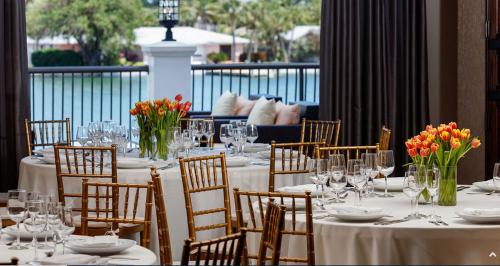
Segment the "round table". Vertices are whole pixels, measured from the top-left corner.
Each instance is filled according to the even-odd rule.
[[[390,225],[374,225],[374,222],[343,222],[331,217],[320,219],[314,219],[314,234],[315,262],[320,265],[339,264],[345,265],[356,264],[368,265],[373,264],[435,264],[500,264],[500,258],[489,254],[493,252],[500,257],[500,225],[484,224],[472,224],[458,217],[456,212],[465,208],[498,208],[500,201],[498,194],[489,195],[479,194],[469,195],[470,189],[459,192],[457,206],[452,207],[436,206],[436,211],[449,226],[443,225],[439,226],[429,223],[427,219],[421,219]],[[397,219],[405,217],[411,212],[410,201],[403,193],[393,193],[395,198],[363,198],[362,206],[380,207],[387,211],[392,217],[383,219]],[[306,241],[289,241],[285,235],[282,244],[281,254],[298,256],[305,255]],[[305,230],[305,215],[297,215],[298,225],[301,230]],[[431,214],[431,205],[425,205],[419,207],[419,212],[425,214]],[[249,247],[257,248],[259,239],[249,237]],[[351,192],[345,204],[353,204],[354,196]],[[286,222],[289,226],[291,216],[287,214]],[[312,214],[319,217],[323,214]]]
[[[118,254],[114,254],[115,258],[122,257],[119,259],[112,259],[108,261],[108,264],[117,265],[152,265],[157,264],[157,257],[152,251],[138,245],[136,245]],[[25,264],[33,259],[34,255],[34,248],[29,243],[23,242],[22,244],[27,246],[30,248],[23,250],[10,250],[8,245],[3,244],[12,239],[4,237],[2,242],[0,244],[0,262],[8,262],[13,257],[19,258],[19,265]],[[44,260],[48,257],[44,254],[47,250],[38,249],[38,260]],[[57,256],[62,254],[62,245],[57,245],[57,252],[52,256]],[[67,248],[66,247],[65,254],[76,254],[71,249]],[[134,258],[132,259],[125,259],[127,258]]]
[[[164,191],[173,256],[174,260],[180,260],[183,242],[188,236],[187,220],[181,176],[179,165],[175,167],[163,170],[159,170],[162,180]],[[35,158],[27,157],[21,160],[20,167],[19,188],[45,193],[52,193],[57,196],[57,183],[55,165],[47,164]],[[231,167],[227,169],[232,211],[234,211],[233,188],[237,187],[246,191],[268,191],[269,166],[260,159],[258,165],[253,164],[242,167]],[[139,169],[118,169],[118,182],[125,183],[144,183],[151,179],[149,168]],[[223,201],[222,193],[192,198],[193,204],[196,208],[212,208],[216,206],[220,207]],[[297,185],[304,182],[303,178],[277,178],[276,187],[284,186]],[[81,181],[76,181],[65,183],[65,187],[68,191],[81,192]],[[158,253],[158,235],[151,233],[151,249]],[[223,219],[222,215],[218,217],[211,217],[195,220],[201,224]],[[221,232],[199,234],[201,239],[220,237]],[[152,227],[152,232],[157,232],[156,217],[153,210]],[[211,154],[217,154],[224,150],[216,147]]]

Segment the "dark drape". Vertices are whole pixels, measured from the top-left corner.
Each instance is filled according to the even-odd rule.
[[[340,141],[341,145],[356,145],[373,144],[378,142],[381,127],[385,125],[392,129],[391,148],[395,150],[396,164],[401,166],[407,159],[403,141],[419,132],[429,120],[428,95],[425,0],[323,0],[322,7],[320,73],[320,118],[325,120],[342,119]]]
[[[28,87],[26,31],[25,18],[25,0],[1,0],[0,3],[0,172],[0,191],[5,191],[11,188],[17,188],[18,170],[20,160],[26,153],[23,125],[24,118],[29,118],[30,106]]]

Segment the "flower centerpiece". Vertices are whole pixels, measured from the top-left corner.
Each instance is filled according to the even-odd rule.
[[[130,114],[136,117],[140,130],[139,141],[140,157],[145,157],[147,153],[150,157],[155,158],[157,154],[160,159],[166,160],[168,155],[168,146],[171,140],[171,135],[167,132],[172,128],[178,127],[180,118],[185,116],[192,106],[192,102],[182,102],[182,95],[178,94],[173,101],[166,98],[162,99],[157,99],[152,102],[148,100],[143,102],[137,102],[134,108],[130,110]]]
[[[456,206],[457,180],[457,166],[460,159],[464,157],[466,153],[473,149],[477,148],[482,144],[478,138],[471,138],[470,129],[464,128],[460,130],[455,122],[451,122],[448,124],[442,124],[435,128],[431,125],[427,125],[425,130],[418,135],[408,139],[405,143],[408,153],[415,165],[431,169],[434,165],[439,168],[440,176],[438,204],[444,206]]]

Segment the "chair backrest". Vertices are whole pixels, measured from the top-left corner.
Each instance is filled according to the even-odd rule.
[[[331,121],[309,120],[303,118],[302,123],[301,133],[301,137],[300,142],[321,142],[325,140],[326,146],[337,146],[339,137],[341,124],[341,120]]]
[[[143,226],[143,230],[140,244],[144,247],[149,248],[150,240],[150,232],[152,212],[153,182],[149,180],[148,184],[134,184],[112,183],[89,182],[89,178],[83,178],[82,185],[82,192],[81,231],[82,235],[88,235],[88,227],[89,222],[99,222],[113,224],[113,229],[117,229],[119,223],[135,224]],[[113,192],[121,202],[115,204],[110,197]],[[144,213],[142,217],[138,217],[138,208],[144,208]],[[140,195],[146,196],[140,201]],[[93,204],[89,203],[90,198],[93,200]]]
[[[275,191],[275,180],[277,175],[288,175],[308,173],[307,163],[310,158],[315,158],[314,150],[316,146],[324,146],[325,142],[311,142],[289,143],[276,143],[273,140],[271,144],[269,183],[269,192]],[[277,164],[277,160],[282,162]]]
[[[271,265],[279,265],[282,234],[283,229],[284,231],[284,220],[286,211],[286,207],[281,205],[275,204],[273,199],[271,197],[267,204],[263,232],[261,236],[257,265],[265,265],[267,254],[268,248],[271,252]]]
[[[316,158],[323,158],[327,159],[330,155],[335,154],[344,154],[346,162],[350,159],[361,159],[361,153],[377,153],[380,149],[378,144],[375,145],[359,146],[346,146],[328,147],[324,147],[318,146],[315,148]]]
[[[201,231],[214,230],[224,228],[226,235],[231,233],[231,212],[225,155],[222,151],[219,155],[214,155],[179,159],[181,173],[183,185],[189,233],[189,238],[196,242],[196,232]],[[192,198],[195,193],[199,195],[203,193],[208,197],[212,197],[211,193],[219,191],[223,193],[223,206],[216,208],[193,210]],[[200,226],[196,226],[195,217],[217,214],[218,213],[223,213],[225,222],[221,223],[211,224]],[[213,201],[213,198],[207,198],[207,200]],[[216,169],[220,167],[220,172]]]
[[[248,234],[262,234],[265,223],[265,207],[266,198],[274,198],[275,203],[282,205],[286,204],[287,210],[286,214],[291,216],[291,223],[285,223],[284,228],[282,231],[283,236],[304,237],[306,241],[306,253],[304,257],[300,257],[296,256],[292,257],[280,255],[280,262],[293,262],[311,265],[315,264],[312,208],[311,193],[307,191],[303,194],[297,194],[273,192],[257,192],[241,191],[237,188],[233,188],[236,213],[237,229],[245,228]],[[306,222],[305,230],[298,228],[304,228],[297,225],[297,215],[305,215],[305,224]],[[250,252],[247,247],[245,253],[245,258],[257,260],[259,254]],[[271,257],[266,257],[266,260],[271,260]],[[295,242],[300,240],[294,238]],[[303,211],[305,205],[305,214]]]
[[[210,240],[198,242],[194,242],[190,239],[185,240],[183,248],[182,256],[180,265],[241,265],[244,246],[246,239],[246,233],[243,228],[240,232],[222,237]],[[190,258],[194,252],[194,260],[190,260]],[[206,255],[204,256],[201,254],[210,254],[210,256]]]
[[[189,127],[190,121],[194,119],[188,118],[181,118],[179,121],[179,128],[180,126],[181,130],[188,129]],[[212,148],[214,147],[214,137],[212,136],[210,140],[206,140],[208,139],[204,136],[198,141],[200,141],[200,144],[202,144]],[[215,132],[215,128],[214,119],[211,115],[210,117],[198,118],[193,118],[197,120],[210,121],[214,124],[214,134]]]
[[[155,203],[157,223],[158,227],[158,233],[160,252],[160,261],[161,265],[172,265],[173,262],[171,248],[168,224],[166,209],[164,200],[164,196],[163,189],[160,176],[155,167],[151,167],[151,175],[153,182]]]
[[[381,132],[379,143],[379,150],[389,150],[391,133],[391,130],[383,126]]]
[[[37,147],[44,147],[56,145],[65,145],[69,146],[71,142],[71,127],[70,118],[65,118],[67,119],[61,120],[28,121],[30,120],[25,119],[25,136],[28,149],[28,153],[31,157],[33,150]]]
[[[106,147],[84,147],[62,146],[55,145],[54,149],[59,201],[66,205],[69,199],[75,199],[80,200],[82,197],[82,191],[65,191],[65,182],[75,182],[81,183],[85,177],[93,180],[113,183],[117,183],[116,150],[116,146]],[[112,199],[114,204],[118,204],[117,196],[113,193],[109,197]],[[74,205],[72,211],[81,212],[81,208]],[[110,168],[106,168],[106,164],[109,159]],[[117,205],[112,207],[117,210]]]

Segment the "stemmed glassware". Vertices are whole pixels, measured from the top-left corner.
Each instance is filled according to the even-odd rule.
[[[49,225],[49,213],[51,206],[52,203],[57,203],[57,202],[53,194],[48,194],[50,195],[39,195],[38,198],[39,200],[43,201],[43,208],[41,212],[42,215],[43,213],[46,220],[47,227],[46,225],[44,232],[46,232],[45,235],[44,243],[40,244],[38,248],[43,249],[48,249],[52,248],[48,245],[48,236],[51,230],[51,229]]]
[[[253,146],[253,144],[258,138],[258,131],[257,126],[256,126],[252,124],[247,124],[246,128],[247,132],[247,139]]]
[[[88,133],[91,140],[93,146],[101,146],[102,144],[103,134],[103,130],[102,123],[98,122],[90,122],[88,128]]]
[[[182,133],[183,146],[184,148],[186,157],[189,157],[190,151],[193,146],[193,135],[192,131],[188,130],[184,130]]]
[[[361,205],[361,194],[363,189],[367,182],[367,177],[363,171],[364,165],[362,160],[358,159],[349,159],[347,163],[347,169],[346,173],[347,177],[347,181],[354,187],[357,195],[356,196],[357,200],[356,201],[356,205]]]
[[[336,203],[345,203],[339,198],[339,193],[343,191],[347,184],[346,174],[346,169],[345,158],[343,154],[333,154],[329,156],[330,163],[330,167],[329,184],[335,193],[337,197],[331,202]]]
[[[8,249],[15,250],[20,250],[27,249],[27,247],[20,245],[20,223],[25,217],[27,197],[27,191],[23,189],[16,189],[14,190],[8,190],[8,199],[7,208],[10,219],[14,220],[16,223],[17,233],[17,237],[16,242]]]
[[[130,140],[131,144],[135,144],[133,147],[135,146],[136,148],[140,145],[139,144],[140,128],[138,124],[136,119],[134,119],[132,123],[131,134]]]
[[[229,145],[230,145],[232,141],[232,137],[231,133],[233,126],[230,124],[221,124],[219,135],[221,142],[223,142],[225,146],[227,152],[229,152]]]
[[[329,170],[328,159],[309,159],[308,162],[308,169],[310,173],[310,178],[316,186],[317,190],[321,186],[321,201],[318,196],[316,204],[322,208],[324,208],[324,189],[329,177]]]
[[[426,188],[430,196],[431,200],[431,208],[432,206],[431,215],[431,220],[433,221],[437,221],[438,217],[435,212],[435,204],[434,200],[438,192],[439,188],[440,177],[440,173],[439,169],[435,168],[437,169],[426,169]]]
[[[207,140],[207,145],[211,151],[211,149],[212,149],[210,145],[211,140],[215,133],[214,123],[213,120],[204,120],[203,123],[203,134]]]
[[[495,163],[493,173],[493,178],[492,176],[493,183],[495,190],[494,192],[496,192],[498,187],[499,190],[500,188],[500,163]]]
[[[361,156],[364,166],[364,171],[368,178],[366,189],[367,194],[365,195],[372,198],[374,195],[374,179],[378,176],[379,172],[377,168],[377,154],[375,153],[363,153]]]
[[[191,119],[190,122],[189,129],[191,130],[192,134],[191,136],[194,143],[194,145],[195,147],[197,142],[199,148],[201,145],[201,139],[203,136],[204,135],[203,130],[203,120],[201,119]],[[197,139],[198,141],[195,140]]]
[[[27,212],[26,218],[23,222],[25,229],[33,235],[34,251],[34,257],[32,263],[37,262],[38,256],[38,241],[37,243],[38,238],[38,234],[44,231],[47,225],[46,215],[44,211],[44,202],[41,200],[29,200],[26,205]]]
[[[59,205],[58,208],[58,218],[60,222],[56,227],[55,225],[55,230],[57,234],[61,240],[63,245],[63,255],[65,252],[65,247],[68,237],[74,232],[75,228],[73,212],[72,211],[72,207]]]
[[[182,136],[182,132],[180,127],[174,127],[169,130],[169,131],[171,135],[171,141],[170,141],[168,149],[170,154],[172,154],[172,158],[175,162],[175,160],[178,156],[177,157],[178,152],[183,146]]]
[[[77,131],[76,138],[78,142],[79,142],[81,146],[85,146],[87,144],[90,139],[88,133],[88,128],[84,126],[79,126],[77,129]]]
[[[418,198],[426,186],[426,171],[425,167],[418,167],[414,165],[410,165],[407,172],[405,173],[405,177],[403,183],[403,193],[411,199],[411,206],[412,212],[409,216],[414,219],[419,219],[418,208]]]
[[[378,172],[384,176],[385,185],[384,194],[379,197],[394,197],[394,196],[388,193],[388,189],[387,180],[388,176],[393,173],[395,164],[394,163],[394,158],[393,151],[391,150],[383,150],[378,152],[377,157],[377,168]]]

